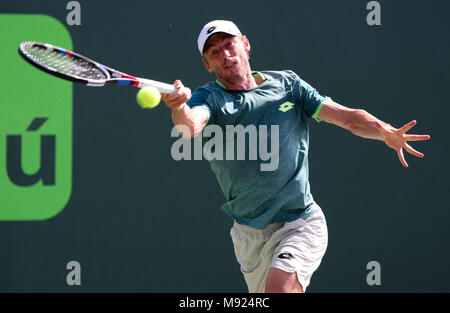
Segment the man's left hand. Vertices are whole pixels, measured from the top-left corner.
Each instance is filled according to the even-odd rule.
[[[410,141],[418,141],[429,140],[431,137],[428,135],[419,135],[405,134],[418,123],[414,120],[404,125],[398,129],[387,127],[379,123],[378,127],[383,129],[384,142],[391,148],[397,152],[398,157],[400,161],[404,167],[409,167],[404,157],[403,148],[409,153],[417,157],[422,158],[424,154],[412,148],[407,142]]]

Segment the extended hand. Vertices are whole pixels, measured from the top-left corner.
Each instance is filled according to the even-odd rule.
[[[174,110],[180,110],[191,97],[191,90],[183,85],[181,81],[180,80],[176,80],[174,84],[174,86],[177,90],[177,91],[171,94],[162,94],[162,99],[166,105],[170,108]]]
[[[388,146],[396,151],[400,161],[404,167],[409,167],[405,159],[403,152],[403,148],[409,153],[417,157],[421,158],[425,155],[412,148],[407,142],[410,141],[421,141],[430,139],[430,135],[410,135],[405,133],[408,131],[418,123],[414,120],[404,125],[404,126],[399,129],[392,128],[384,126],[380,124],[379,125],[383,130],[384,141]]]

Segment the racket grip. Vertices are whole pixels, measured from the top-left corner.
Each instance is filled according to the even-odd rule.
[[[176,88],[172,85],[156,81],[147,79],[140,78],[138,87],[142,88],[144,87],[151,86],[156,88],[162,93],[170,94],[174,92],[176,92]]]

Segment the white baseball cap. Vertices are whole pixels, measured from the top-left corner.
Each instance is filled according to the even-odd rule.
[[[206,24],[201,31],[198,38],[198,48],[201,54],[203,53],[204,46],[209,37],[216,33],[220,32],[229,34],[235,36],[242,35],[238,28],[233,22],[224,20],[216,20]]]

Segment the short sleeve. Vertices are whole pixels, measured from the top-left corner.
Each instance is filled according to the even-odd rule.
[[[299,78],[299,86],[300,90],[299,95],[299,100],[303,110],[306,116],[313,118],[319,122],[321,121],[317,117],[324,104],[324,100],[328,97],[322,95],[313,87],[305,81]]]
[[[197,88],[192,95],[191,99],[187,102],[187,105],[191,108],[200,107],[210,112],[210,117],[207,123],[207,124],[211,124],[214,117],[214,112],[212,104],[208,101],[210,95],[209,91],[203,88]]]

